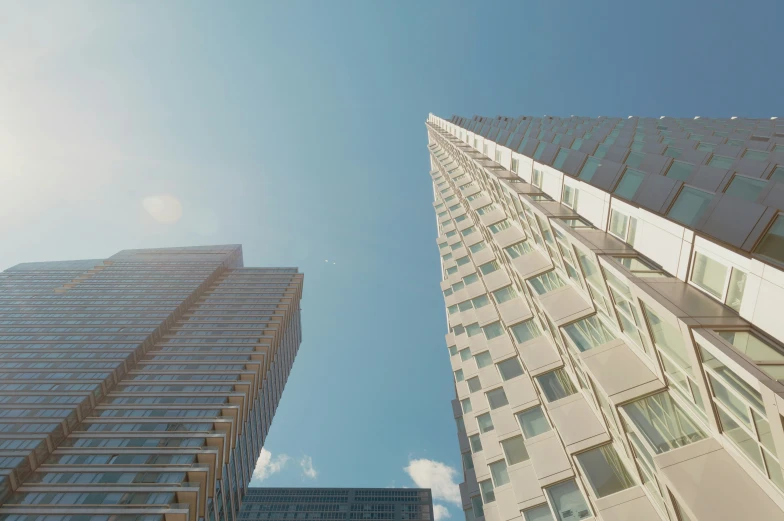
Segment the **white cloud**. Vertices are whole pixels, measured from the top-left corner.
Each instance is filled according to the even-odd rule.
[[[404,468],[416,485],[421,488],[430,488],[434,500],[440,500],[449,502],[458,505],[462,504],[459,487],[455,480],[458,473],[454,468],[448,466],[443,463],[426,459],[409,460],[409,465]]]
[[[273,474],[282,470],[290,458],[285,454],[280,454],[273,458],[271,452],[266,449],[262,448],[260,455],[253,473],[253,479],[263,480]]]
[[[317,477],[318,473],[313,466],[312,457],[305,455],[300,459],[299,463],[302,469],[303,475],[308,478],[313,479]]]
[[[451,514],[445,506],[438,504],[434,504],[434,521],[440,521],[443,519],[450,518]]]

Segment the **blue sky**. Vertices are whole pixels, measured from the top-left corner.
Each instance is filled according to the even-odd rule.
[[[448,118],[452,114],[769,117],[782,114],[781,2],[578,2],[342,1],[276,2],[2,2],[0,18],[0,270],[24,261],[106,257],[124,248],[242,242],[247,266],[296,265],[305,273],[304,340],[266,445],[270,453],[261,484],[273,486],[413,486],[415,481],[434,485],[439,502],[458,515],[449,467],[459,469],[459,455],[450,405],[453,389],[443,336],[446,326],[441,295],[424,121],[429,111]],[[156,221],[141,204],[147,198],[166,194],[180,202],[181,216],[172,224]]]

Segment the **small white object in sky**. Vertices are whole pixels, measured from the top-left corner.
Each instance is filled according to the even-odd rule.
[[[336,262],[333,262],[333,266],[335,263]]]
[[[170,224],[178,221],[182,216],[182,205],[175,197],[165,194],[160,195],[154,195],[146,197],[142,200],[142,206],[155,220],[161,223]]]
[[[771,120],[777,120],[777,117],[771,117]]]
[[[324,259],[326,260],[323,262],[328,263],[328,260]]]
[[[732,120],[737,119],[737,116],[734,116],[730,118]]]
[[[694,118],[695,120],[700,119],[700,116],[695,116]]]
[[[666,116],[661,116],[660,119],[664,119],[665,117]]]

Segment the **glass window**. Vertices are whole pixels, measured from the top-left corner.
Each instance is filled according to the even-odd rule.
[[[743,158],[748,159],[759,161],[767,161],[769,153],[764,151],[748,149],[743,153]]]
[[[490,503],[495,501],[495,498],[492,481],[490,479],[479,482],[480,490],[481,494],[484,504]]]
[[[692,276],[691,278],[692,282],[713,296],[721,300],[723,299],[725,286],[729,272],[727,267],[715,260],[696,251],[695,255]]]
[[[473,393],[473,392],[477,392],[481,390],[481,384],[479,378],[475,376],[475,377],[470,378],[467,380],[469,391]]]
[[[460,382],[464,380],[464,377],[462,369],[458,369],[458,370],[454,372],[455,376],[455,380],[458,382]]]
[[[463,413],[468,413],[472,411],[472,406],[470,401],[470,397],[460,401]]]
[[[556,513],[556,519],[559,521],[574,521],[579,519],[590,518],[592,514],[582,494],[574,480],[569,480],[547,488],[546,490]]]
[[[528,460],[529,456],[522,436],[517,436],[501,441],[501,443],[506,459],[508,465],[513,465]]]
[[[724,169],[728,169],[731,167],[735,160],[734,158],[714,155],[711,159],[708,164],[715,167]]]
[[[470,446],[473,453],[477,453],[482,451],[481,437],[477,434],[476,434],[469,437]]]
[[[488,228],[494,235],[502,231],[511,227],[511,222],[507,219],[502,221],[501,221],[490,226]]]
[[[466,453],[462,453],[462,459],[464,467],[466,470],[470,470],[474,468],[472,457],[470,452],[464,452]]]
[[[784,182],[784,166],[777,166],[773,171],[769,179],[772,181],[780,182]]]
[[[518,159],[512,158],[511,161],[511,171],[516,172],[514,173],[519,173],[519,163]]]
[[[482,250],[486,248],[486,243],[482,241],[479,242],[469,247],[469,250],[473,253],[477,253]]]
[[[510,481],[508,474],[506,461],[504,459],[491,463],[487,466],[490,468],[492,479],[496,488],[504,485],[509,483]]]
[[[486,394],[491,411],[509,404],[508,400],[503,388],[498,388],[493,390],[486,393]]]
[[[613,193],[620,197],[631,200],[634,196],[645,178],[645,174],[639,171],[629,168],[627,168],[616,188]]]
[[[670,396],[666,391],[633,402],[622,407],[636,429],[647,441],[657,455],[689,444],[707,437],[696,424]]]
[[[450,356],[455,356],[458,352],[457,347],[455,346],[449,346],[448,349],[450,353]]]
[[[558,153],[554,161],[553,166],[555,169],[560,170],[562,169],[564,163],[568,157],[569,153],[568,149],[561,148]]]
[[[508,359],[503,361],[497,364],[498,369],[503,381],[507,381],[523,374],[523,369],[521,364],[519,360],[515,357]]]
[[[644,158],[644,154],[640,152],[631,151],[628,155],[625,162],[628,165],[633,168],[639,167],[641,163]]]
[[[562,368],[543,374],[536,377],[544,395],[548,402],[552,402],[573,394],[577,392],[568,375]]]
[[[526,439],[531,438],[537,435],[547,432],[551,429],[549,423],[540,406],[537,406],[519,413],[516,416]]]
[[[529,245],[527,241],[522,241],[503,249],[508,254],[510,258],[514,259],[531,252],[532,250],[531,246]]]
[[[462,361],[465,361],[471,358],[472,354],[471,356],[470,349],[466,348],[459,351],[460,355]]]
[[[520,344],[541,336],[541,331],[533,318],[510,327],[510,329],[516,341]]]
[[[487,339],[491,340],[500,336],[503,335],[504,332],[500,322],[498,321],[487,325],[482,328]]]
[[[682,153],[682,149],[676,148],[677,147],[667,146],[664,152],[665,157],[666,156],[676,158],[680,157]]]
[[[523,511],[524,521],[554,521],[552,514],[548,505],[547,504],[543,504]]]
[[[750,201],[756,201],[759,195],[765,187],[767,183],[767,181],[759,179],[754,179],[735,175],[724,192],[736,197]]]
[[[481,433],[491,432],[494,428],[491,417],[489,413],[484,413],[484,414],[477,416],[477,422]]]
[[[635,485],[634,481],[628,473],[623,463],[612,445],[608,444],[579,454],[575,456],[583,470],[588,482],[598,499],[631,487]]]
[[[687,226],[693,226],[703,214],[714,197],[714,194],[706,192],[690,187],[684,187],[680,192],[673,205],[667,213],[669,217]]]
[[[687,181],[691,175],[694,169],[694,165],[693,164],[680,161],[674,161],[670,167],[667,171],[666,176],[678,180],[683,181]]]
[[[593,228],[590,222],[582,218],[578,217],[572,217],[568,218],[560,218],[560,221],[564,223],[567,226],[571,228]]]
[[[490,302],[489,297],[485,294],[474,298],[471,301],[475,309],[479,309],[489,304]]]
[[[483,368],[492,365],[493,361],[492,357],[489,351],[485,351],[478,353],[475,357],[476,363],[479,368]]]
[[[564,327],[564,330],[580,352],[584,352],[601,345],[608,343],[616,338],[612,333],[610,333],[598,317],[593,315]]]
[[[493,295],[497,303],[500,304],[511,300],[515,298],[517,294],[511,285],[495,291]]]
[[[745,355],[755,362],[758,366],[770,376],[777,380],[784,380],[784,365],[779,365],[784,363],[784,350],[774,344],[763,339],[750,331],[715,331],[719,336],[733,346],[736,350]]]
[[[466,326],[465,325],[466,331],[469,337],[474,336],[480,333],[482,329],[479,325],[478,323],[473,323]]]
[[[538,295],[543,295],[549,292],[566,285],[553,269],[536,277],[527,280]]]
[[[591,180],[596,171],[601,164],[600,160],[589,155],[586,161],[579,173],[578,178],[582,180],[587,182]]]
[[[541,171],[534,169],[532,173],[532,180],[531,184],[537,187],[541,188],[543,175]]]
[[[499,268],[498,262],[494,260],[487,263],[480,265],[479,269],[483,275],[487,275],[498,270]]]
[[[578,192],[579,191],[575,188],[564,183],[563,192],[562,203],[566,206],[573,209],[576,208]]]
[[[455,260],[455,263],[459,266],[461,266],[470,263],[470,259],[468,256],[464,256]]]
[[[484,512],[483,507],[482,500],[481,496],[472,496],[471,499],[472,508],[475,518],[484,517]]]
[[[682,335],[679,329],[667,322],[663,320],[647,306],[643,304],[643,311],[648,321],[655,345],[664,352],[677,363],[682,368],[691,372],[691,367]]]
[[[765,234],[756,248],[754,252],[767,259],[780,263],[784,263],[784,215],[779,215],[770,228]]]

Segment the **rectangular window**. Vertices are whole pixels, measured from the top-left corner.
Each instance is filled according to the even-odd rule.
[[[487,398],[491,411],[509,404],[508,400],[503,388],[498,388],[493,390],[486,393]]]
[[[489,226],[488,228],[494,235],[502,231],[511,227],[512,226],[509,220],[507,219]]]
[[[667,213],[668,217],[687,226],[694,226],[704,213],[714,197],[714,194],[693,188],[689,187],[684,187],[681,191],[670,209]]]
[[[492,482],[490,479],[479,482],[480,490],[484,505],[495,501],[495,497]]]
[[[461,361],[465,361],[471,358],[472,356],[469,348],[466,348],[459,351],[460,357],[461,357]]]
[[[612,445],[608,444],[579,454],[576,457],[586,477],[589,485],[598,499],[624,490],[635,485],[634,481],[628,473],[623,463]]]
[[[564,327],[564,330],[575,346],[580,352],[584,352],[614,340],[615,336],[608,330],[597,316],[593,315]]]
[[[456,382],[460,382],[464,380],[464,375],[462,369],[458,369],[458,370],[454,372]]]
[[[471,285],[479,280],[479,276],[475,273],[472,273],[463,278],[463,282],[465,286]]]
[[[578,190],[575,188],[566,184],[564,184],[563,188],[562,203],[569,208],[576,209],[577,202],[578,196]]]
[[[498,163],[500,163],[502,158],[502,155],[500,150],[496,150],[495,153],[495,161]]]
[[[644,398],[623,406],[622,410],[626,413],[635,430],[648,442],[648,446],[658,455],[705,438],[706,436],[697,425],[665,391],[661,393]]]
[[[498,270],[500,265],[494,260],[479,266],[479,269],[483,275],[487,275]]]
[[[543,175],[541,171],[534,169],[532,173],[532,180],[531,184],[539,188],[541,188]]]
[[[725,190],[725,193],[749,201],[756,201],[760,194],[767,185],[767,181],[759,179],[755,179],[741,176],[735,175],[730,183]]]
[[[489,413],[484,413],[484,414],[477,416],[477,422],[481,433],[486,433],[492,431],[494,427],[492,420]]]
[[[495,291],[492,293],[495,299],[498,304],[502,304],[515,298],[517,295],[514,289],[510,285]]]
[[[468,413],[472,411],[472,406],[470,401],[470,397],[460,401],[463,413]]]
[[[726,169],[730,169],[735,160],[734,158],[714,155],[708,163],[710,165],[719,168]]]
[[[493,361],[492,356],[489,351],[484,351],[474,356],[478,368],[483,368],[492,365]]]
[[[705,291],[737,312],[740,310],[747,276],[742,270],[728,267],[717,261],[699,252],[695,252],[692,270],[691,282]]]
[[[490,302],[489,297],[485,294],[474,298],[470,301],[475,309],[479,309],[489,304],[490,304]]]
[[[695,166],[693,164],[680,161],[674,161],[666,173],[666,176],[678,180],[682,181],[686,181],[690,178]]]
[[[468,256],[464,256],[455,260],[456,265],[459,266],[465,265],[470,263],[470,259]]]
[[[721,338],[733,346],[733,348],[755,362],[757,366],[774,379],[784,382],[784,348],[766,340],[751,331],[715,331]]]
[[[511,171],[519,174],[519,163],[518,159],[512,158],[511,161]]]
[[[779,215],[765,234],[753,252],[765,259],[784,265],[784,215]]]
[[[473,253],[477,253],[482,250],[486,248],[486,243],[482,241],[481,241],[469,247],[469,250]]]
[[[636,238],[637,220],[622,213],[615,209],[612,209],[608,232],[613,235],[632,246],[633,246]]]
[[[524,343],[538,337],[542,334],[539,327],[533,318],[509,327],[514,337],[518,344]]]
[[[458,352],[457,347],[455,346],[449,346],[448,348],[450,355],[451,356],[455,356]]]
[[[500,322],[498,321],[495,322],[482,327],[483,331],[487,340],[491,340],[495,338],[500,337],[504,332]]]
[[[554,161],[553,166],[555,169],[560,170],[562,169],[565,162],[569,155],[569,150],[564,148],[560,148],[558,153]]]
[[[507,381],[523,374],[523,369],[521,364],[519,360],[515,357],[503,361],[497,364],[498,369],[500,374],[503,381]]]
[[[508,474],[506,463],[504,459],[488,464],[489,470],[490,468],[492,478],[495,488],[508,484],[510,481]]]
[[[532,247],[528,243],[527,241],[522,241],[515,244],[504,248],[504,250],[509,256],[512,259],[518,258],[532,251]]]
[[[465,471],[466,470],[470,470],[474,468],[472,457],[470,452],[464,452],[466,453],[462,453],[462,459]]]
[[[633,168],[638,168],[642,162],[644,158],[644,154],[640,152],[631,151],[628,155],[625,161],[625,165],[626,164]]]
[[[542,155],[546,148],[547,144],[546,142],[540,142],[535,150],[533,157],[536,160],[540,160]]]
[[[631,168],[627,168],[613,193],[618,196],[631,201],[645,178],[645,174],[637,170]]]
[[[472,453],[476,454],[482,451],[482,447],[480,435],[476,434],[469,437],[469,440]]]
[[[522,436],[517,436],[501,441],[501,443],[506,459],[508,465],[512,465],[529,460],[529,455],[526,448],[524,440]]]
[[[573,521],[588,518],[592,516],[591,511],[584,498],[582,493],[574,480],[569,480],[547,488],[546,490],[556,513],[556,517],[557,521]]]
[[[584,181],[589,182],[597,170],[601,165],[601,161],[595,157],[589,156],[586,161],[579,173],[578,178]]]
[[[525,438],[528,439],[551,430],[550,425],[540,406],[537,406],[519,413],[516,416],[523,432]]]
[[[542,295],[566,285],[553,269],[536,277],[527,280],[528,282],[538,295]]]
[[[536,379],[540,386],[544,395],[548,402],[552,402],[564,398],[577,392],[568,375],[563,369],[558,369],[538,376],[537,375]]]
[[[549,507],[546,503],[541,505],[522,511],[524,517],[524,521],[554,521],[551,511]]]
[[[467,381],[468,387],[470,392],[472,393],[480,391],[482,387],[479,378],[475,376],[476,377],[469,378]]]

